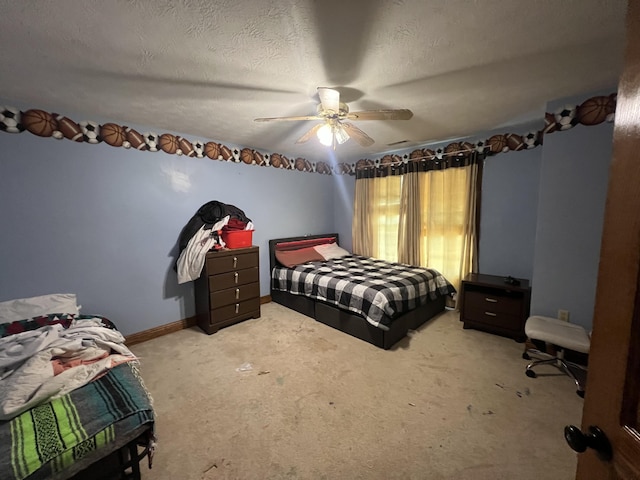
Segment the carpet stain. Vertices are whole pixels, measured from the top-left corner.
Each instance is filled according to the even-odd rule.
[[[525,396],[529,396],[531,392],[530,392],[529,388],[525,388],[522,392],[518,391],[516,391],[516,395],[521,398],[522,398],[523,394]]]
[[[276,381],[278,385],[283,385],[284,383],[284,376],[280,376],[276,378]]]
[[[337,350],[337,345],[328,341],[323,338],[315,338],[311,344],[311,348],[316,351],[323,352]]]

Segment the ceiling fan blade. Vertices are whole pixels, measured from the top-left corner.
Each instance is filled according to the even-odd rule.
[[[314,126],[301,137],[296,141],[297,144],[304,143],[311,139],[316,133],[324,124],[325,123],[320,123]]]
[[[330,88],[324,87],[318,87],[318,94],[321,102],[322,108],[326,111],[331,111],[335,113],[339,113],[340,103],[340,93],[336,90]]]
[[[406,109],[390,109],[386,110],[372,110],[351,112],[347,114],[346,118],[350,120],[407,120],[413,117],[413,111]]]
[[[375,141],[364,132],[353,124],[346,122],[341,122],[340,124],[349,136],[351,138],[359,144],[364,147],[371,146]]]
[[[257,118],[253,120],[257,122],[280,121],[295,121],[318,120],[324,120],[324,117],[316,115],[310,116],[299,116],[277,117]]]

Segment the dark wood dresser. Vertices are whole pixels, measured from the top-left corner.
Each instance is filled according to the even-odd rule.
[[[529,315],[531,289],[528,280],[519,278],[520,285],[512,285],[505,283],[504,277],[498,276],[471,273],[462,281],[461,296],[461,309],[460,320],[464,322],[464,328],[473,328],[514,338],[518,341],[525,341],[524,325]]]
[[[204,269],[200,277],[195,282],[195,297],[197,321],[199,326],[208,334],[212,334],[222,328],[247,319],[260,317],[259,251],[259,247],[254,246],[245,248],[230,249],[207,253]]]

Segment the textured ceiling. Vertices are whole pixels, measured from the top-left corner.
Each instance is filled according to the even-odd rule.
[[[409,121],[365,121],[354,123],[376,140],[373,146],[364,148],[351,141],[337,147],[336,156],[345,161],[372,157],[394,149],[387,144],[408,140],[401,148],[466,136],[496,128],[543,118],[546,101],[616,85],[622,61],[626,0],[381,0],[118,0],[0,0],[0,98],[64,114],[86,115],[75,120],[99,119],[144,126],[157,132],[178,131],[193,139],[208,139],[316,160],[332,159],[331,151],[314,139],[300,146],[294,143],[314,122],[255,123],[255,117],[315,114],[318,86],[336,87],[351,109],[410,108],[415,114]]]

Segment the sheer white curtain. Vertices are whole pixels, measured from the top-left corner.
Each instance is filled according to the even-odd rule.
[[[467,166],[419,173],[419,190],[421,214],[420,253],[420,264],[439,271],[459,290],[462,278],[472,271],[477,260],[476,219],[476,188],[478,167],[475,163]]]
[[[373,178],[364,178],[356,180],[355,193],[354,218],[352,229],[354,248],[354,253],[383,259],[394,262],[398,260],[398,225],[400,214],[400,208],[402,176],[386,176]]]

